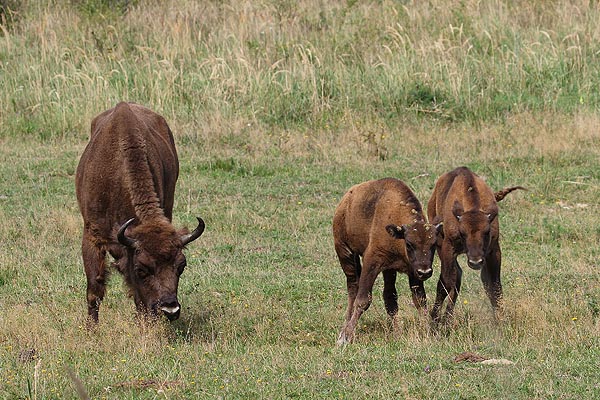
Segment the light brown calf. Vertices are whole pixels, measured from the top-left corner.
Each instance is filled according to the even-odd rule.
[[[414,303],[417,308],[426,307],[426,295],[422,282],[432,275],[432,263],[436,246],[437,232],[442,225],[432,226],[426,222],[421,205],[413,193],[402,181],[390,178],[366,182],[353,186],[343,197],[335,212],[333,220],[333,230],[335,250],[347,279],[348,303],[345,322],[337,341],[339,345],[350,343],[354,337],[354,332],[359,318],[370,306],[372,299],[372,289],[377,276],[382,271],[384,279],[383,296],[387,312],[393,319],[398,311],[397,294],[395,284],[397,272],[407,273]]]

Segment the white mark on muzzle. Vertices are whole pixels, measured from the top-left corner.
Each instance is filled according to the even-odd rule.
[[[180,307],[179,306],[173,307],[166,307],[162,306],[164,307],[160,307],[160,310],[168,314],[173,314],[177,313],[180,309]]]

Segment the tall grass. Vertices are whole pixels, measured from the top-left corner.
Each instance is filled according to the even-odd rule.
[[[451,8],[446,2],[329,2],[307,1],[296,4],[278,1],[240,2],[117,2],[111,7],[92,7],[88,4],[112,4],[92,0],[83,2],[23,2],[18,19],[3,30],[1,53],[2,67],[2,137],[33,134],[44,138],[77,134],[93,114],[120,99],[130,99],[153,105],[172,119],[198,121],[259,123],[265,129],[321,129],[331,125],[341,130],[351,120],[376,119],[386,123],[427,119],[475,123],[503,119],[509,114],[527,111],[571,112],[598,109],[600,88],[597,70],[600,32],[597,23],[600,11],[595,3],[558,1],[548,2],[463,1]]]

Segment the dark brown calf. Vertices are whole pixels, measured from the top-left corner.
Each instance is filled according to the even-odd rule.
[[[465,167],[460,167],[441,176],[437,181],[428,205],[428,216],[431,222],[443,222],[443,238],[437,250],[441,261],[441,272],[437,287],[436,299],[431,311],[431,317],[436,322],[440,320],[439,312],[444,300],[449,297],[445,313],[446,319],[451,316],[460,290],[462,271],[457,261],[457,255],[466,253],[469,268],[481,271],[481,280],[495,312],[499,308],[502,298],[502,288],[500,276],[501,268],[501,251],[499,243],[498,202],[515,189],[525,189],[520,186],[510,187],[494,193],[481,178]]]
[[[355,328],[362,313],[368,309],[372,300],[372,289],[378,273],[383,272],[384,282],[383,298],[387,312],[393,319],[398,311],[397,294],[395,284],[397,272],[407,273],[414,303],[417,308],[426,307],[426,295],[422,282],[432,275],[432,264],[437,238],[437,232],[441,225],[433,226],[427,223],[424,217],[421,205],[413,193],[402,181],[391,178],[370,181],[353,186],[343,197],[335,212],[333,220],[333,230],[335,250],[347,279],[348,303],[345,322],[337,341],[339,345],[349,343],[353,340]]]

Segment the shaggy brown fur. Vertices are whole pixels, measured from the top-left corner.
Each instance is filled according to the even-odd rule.
[[[371,303],[373,285],[379,273],[383,272],[384,282],[383,297],[388,314],[394,318],[398,310],[396,285],[396,274],[400,272],[408,275],[414,304],[417,308],[426,307],[426,296],[422,282],[432,275],[432,264],[439,226],[435,227],[427,223],[423,215],[422,207],[413,193],[402,181],[390,178],[366,182],[353,186],[343,197],[335,212],[333,220],[333,232],[335,249],[347,281],[348,303],[345,322],[338,339],[338,344],[345,344],[352,341],[358,320]],[[361,268],[361,256],[363,264]]]
[[[449,298],[445,313],[446,317],[451,316],[460,290],[462,271],[457,261],[457,255],[466,253],[468,266],[481,272],[481,281],[495,311],[500,307],[502,296],[502,287],[500,278],[501,262],[501,251],[499,243],[498,201],[503,199],[505,195],[516,189],[525,189],[519,186],[503,189],[495,194],[481,178],[465,167],[460,167],[441,176],[437,181],[428,205],[428,216],[431,221],[443,221],[443,238],[438,247],[438,252],[441,262],[441,272],[437,287],[436,299],[431,311],[431,316],[435,322],[439,321],[439,311],[445,299]]]
[[[124,276],[139,310],[155,312],[161,310],[171,319],[178,318],[180,306],[177,300],[177,290],[179,278],[185,266],[185,257],[181,251],[186,244],[200,236],[204,227],[203,221],[199,219],[199,226],[190,237],[185,229],[178,233],[171,224],[175,185],[178,177],[179,164],[172,134],[164,118],[146,108],[136,104],[123,102],[99,115],[92,121],[90,141],[82,155],[76,172],[76,189],[78,202],[84,221],[82,251],[87,281],[88,314],[92,320],[97,322],[100,303],[104,297],[107,273],[106,252],[110,253],[115,260],[115,265]]]

